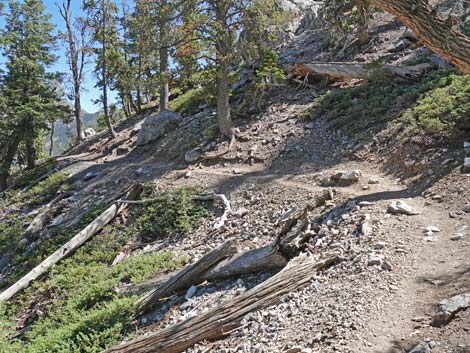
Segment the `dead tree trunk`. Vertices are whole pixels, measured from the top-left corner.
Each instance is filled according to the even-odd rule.
[[[108,349],[105,353],[148,353],[152,352],[167,353],[179,353],[201,341],[212,340],[225,336],[230,332],[239,327],[244,316],[248,313],[262,309],[279,301],[284,295],[297,289],[312,279],[317,272],[338,262],[339,258],[333,257],[316,263],[310,258],[305,258],[301,261],[293,261],[283,270],[274,276],[230,301],[203,314],[150,334]]]
[[[213,261],[211,266],[206,258],[214,259],[214,254],[220,254],[220,248],[216,249],[208,254],[196,263],[187,267],[179,272],[155,278],[139,284],[116,289],[123,295],[129,295],[140,294],[148,290],[154,290],[137,303],[137,312],[141,314],[157,302],[161,298],[177,290],[183,290],[206,281],[212,281],[236,277],[252,273],[277,271],[285,267],[289,260],[297,256],[303,249],[303,245],[311,237],[311,233],[306,231],[308,227],[307,212],[319,207],[333,198],[334,190],[325,190],[315,197],[305,209],[290,212],[277,222],[278,230],[276,234],[276,239],[271,245],[237,254],[225,260]],[[152,296],[151,304],[147,304]]]
[[[367,66],[367,64],[344,62],[316,62],[310,63],[298,64],[288,70],[291,77],[299,75],[304,76],[310,74],[314,74],[327,77],[333,79],[363,79],[368,80],[374,77],[376,71]],[[384,74],[391,77],[397,77],[403,79],[412,79],[418,77],[435,68],[433,64],[427,63],[411,66],[401,66],[385,64],[380,67]]]
[[[75,251],[79,247],[97,233],[127,207],[126,203],[115,202],[91,223],[41,263],[10,287],[0,294],[0,303],[9,299],[21,290],[25,288],[33,281],[48,271],[49,268]],[[140,185],[135,185],[127,195],[127,198],[131,199],[137,197],[141,190]]]
[[[438,17],[426,0],[370,0],[370,3],[390,13],[398,18],[414,32],[418,38],[434,52],[443,58],[454,64],[465,73],[470,74],[470,38],[457,30],[451,16],[447,21]]]
[[[200,282],[198,280],[205,271],[236,251],[236,249],[230,242],[226,242],[217,248],[207,254],[194,264],[187,266],[160,286],[140,299],[137,303],[137,313],[140,314],[144,312],[154,305],[160,299],[168,296],[174,293],[175,291],[187,288]]]

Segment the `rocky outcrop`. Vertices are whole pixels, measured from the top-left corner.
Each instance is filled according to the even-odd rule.
[[[180,114],[172,111],[167,110],[163,110],[157,114],[147,117],[142,126],[139,132],[138,137],[137,145],[142,146],[155,141],[161,138],[176,128],[179,124],[182,118]]]

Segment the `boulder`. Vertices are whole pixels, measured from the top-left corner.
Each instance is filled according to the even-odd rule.
[[[448,299],[442,300],[438,305],[436,312],[433,316],[431,322],[431,326],[437,327],[441,327],[445,325],[454,318],[457,313],[466,309],[470,307],[470,292],[458,295],[457,295]]]
[[[182,118],[181,115],[175,112],[167,110],[163,110],[157,114],[147,117],[143,123],[138,135],[137,145],[142,146],[155,141],[161,138],[167,134],[175,129],[179,124]]]

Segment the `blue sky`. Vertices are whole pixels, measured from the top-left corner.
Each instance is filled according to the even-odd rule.
[[[101,109],[99,105],[94,105],[92,101],[100,96],[100,91],[94,87],[95,83],[95,80],[92,72],[95,64],[92,61],[86,68],[85,82],[83,84],[84,91],[82,93],[82,107],[86,112],[93,113]],[[43,0],[48,12],[52,15],[51,20],[56,26],[55,33],[60,29],[64,29],[63,19],[61,17],[55,4],[57,3],[61,4],[62,0]],[[69,68],[66,60],[65,51],[62,43],[58,42],[57,52],[58,60],[54,66],[49,69],[52,71],[58,71],[70,74]],[[72,0],[72,15],[82,14],[80,7],[82,2],[81,0]],[[110,102],[114,101],[116,96],[115,92],[110,92],[109,96]],[[3,19],[0,16],[0,27],[3,27],[4,23]],[[0,52],[0,63],[5,61]]]

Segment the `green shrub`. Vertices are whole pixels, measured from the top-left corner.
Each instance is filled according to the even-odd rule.
[[[21,172],[14,183],[16,189],[23,188],[27,186],[32,182],[43,175],[45,175],[47,172],[56,167],[57,163],[56,159],[50,158],[41,163],[34,168],[30,170],[25,170]]]
[[[191,113],[195,111],[201,103],[206,103],[211,104],[214,98],[212,94],[205,88],[195,88],[189,90],[170,101],[169,105],[171,109],[180,113]]]
[[[19,197],[21,202],[26,202],[31,205],[36,205],[44,203],[48,201],[61,189],[65,191],[71,189],[72,181],[66,173],[62,172],[57,172],[48,176],[47,178],[31,188],[26,192]]]
[[[198,225],[209,213],[206,203],[193,200],[192,196],[195,194],[196,190],[189,188],[181,188],[176,190],[162,193],[151,190],[147,190],[145,194],[145,198],[156,199],[152,203],[136,208],[133,217],[135,218],[134,225],[135,229],[147,240],[162,237],[185,234],[192,228]]]

